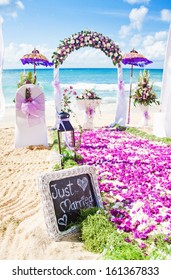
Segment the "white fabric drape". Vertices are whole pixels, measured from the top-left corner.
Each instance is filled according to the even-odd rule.
[[[162,83],[161,94],[160,102],[161,104],[160,108],[160,112],[155,114],[154,118],[154,122],[153,131],[156,136],[163,137],[171,137],[171,87],[171,25],[170,25],[166,49],[164,66],[163,71]]]
[[[3,94],[2,83],[2,75],[3,59],[4,47],[3,40],[2,27],[2,23],[3,21],[0,15],[0,117],[3,117],[5,112],[5,99]]]
[[[168,107],[168,104],[169,98],[171,102],[171,89],[170,85],[171,77],[171,24],[170,26],[168,36],[167,46],[166,49],[164,65],[163,72],[162,82],[161,95],[161,100],[160,98],[161,104],[161,111],[165,112]]]
[[[126,124],[127,110],[127,101],[125,92],[124,87],[123,75],[122,66],[121,64],[118,64],[118,90],[117,99],[116,110],[115,121],[110,125],[112,126],[116,124],[123,126],[127,125]]]
[[[54,68],[54,83],[53,81],[54,91],[55,106],[56,114],[56,121],[55,128],[59,122],[58,118],[58,114],[61,112],[61,105],[63,97],[62,91],[60,86],[59,73],[59,68]]]

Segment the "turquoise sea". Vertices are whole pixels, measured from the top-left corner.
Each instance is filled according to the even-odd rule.
[[[117,89],[117,68],[60,68],[59,72],[61,88],[69,87],[71,84],[78,94],[82,92],[85,88],[94,89],[98,95],[102,98],[104,102],[112,102],[116,101]],[[17,89],[17,84],[19,80],[21,71],[22,73],[24,69],[4,69],[2,74],[3,88],[3,92],[7,106],[13,105],[13,100],[15,96]],[[54,73],[52,68],[47,68],[43,69],[37,68],[36,72],[37,78],[37,82],[41,87],[42,85],[47,101],[52,101],[54,97],[53,86],[52,87],[53,77]],[[159,99],[161,89],[163,69],[148,69],[150,73],[150,81],[154,84],[154,88]],[[130,68],[123,68],[123,78],[125,85],[125,89],[129,97],[130,77]],[[137,80],[140,72],[144,69],[135,67],[133,71],[133,88]],[[26,72],[33,71],[32,69],[27,69]]]

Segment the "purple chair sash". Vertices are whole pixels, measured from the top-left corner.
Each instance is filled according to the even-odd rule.
[[[42,122],[43,114],[42,114],[45,109],[45,106],[44,95],[42,92],[40,95],[35,98],[31,98],[27,99],[23,98],[22,96],[18,94],[16,100],[16,109],[17,111],[21,111],[23,114],[23,118],[27,117],[29,124],[29,126],[32,126],[37,125],[37,124]]]

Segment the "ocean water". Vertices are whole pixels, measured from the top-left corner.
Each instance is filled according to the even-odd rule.
[[[97,94],[101,97],[103,102],[116,102],[117,94],[117,68],[62,68],[59,70],[60,84],[62,89],[68,87],[72,85],[79,95],[85,88],[94,89]],[[13,100],[15,96],[17,89],[17,83],[19,82],[20,74],[24,69],[4,69],[2,74],[3,90],[4,98],[5,96],[6,106],[14,105]],[[43,69],[37,68],[36,73],[37,79],[37,83],[42,86],[46,97],[46,101],[53,101],[54,97],[54,93],[52,84],[53,80],[53,68],[47,68]],[[163,69],[148,69],[150,73],[150,81],[153,83],[155,92],[156,92],[158,98],[160,98],[162,79]],[[129,96],[130,80],[130,68],[123,68],[123,78],[125,85],[125,89],[128,96]],[[133,71],[133,77],[132,79],[133,89],[138,79],[139,73],[144,69],[135,67]],[[27,69],[26,72],[33,71],[32,69]]]

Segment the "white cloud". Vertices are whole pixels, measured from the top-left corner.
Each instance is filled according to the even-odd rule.
[[[100,50],[88,47],[85,48],[81,49],[80,49],[70,54],[63,64],[63,67],[73,67],[74,64],[74,67],[80,67],[81,64],[81,67],[112,67],[113,65],[112,60],[108,57]]]
[[[142,6],[138,9],[139,8],[132,9],[129,15],[129,17],[131,24],[132,28],[134,28],[138,30],[139,31],[141,30],[142,26],[142,24],[147,13],[148,13],[148,9],[146,7]]]
[[[151,1],[149,0],[124,0],[124,2],[126,2],[130,4],[141,4],[142,3],[147,4]]]
[[[23,66],[20,60],[25,54],[30,53],[31,53],[35,46],[31,45],[33,44],[20,43],[22,44],[17,44],[13,42],[11,42],[6,48],[5,46],[4,59],[4,68],[22,68]],[[41,45],[36,46],[36,50],[37,49],[51,61],[51,57],[54,50],[50,49],[48,49],[46,45]],[[24,66],[24,68],[27,68],[27,66]],[[30,67],[29,65],[28,67]]]
[[[71,53],[68,57],[64,62],[62,66],[63,67],[76,67],[89,67],[113,67],[113,65],[112,60],[108,57],[100,50],[88,47],[86,48],[80,49]],[[28,68],[32,66],[27,65],[23,66],[20,60],[22,56],[28,53],[31,53],[35,46],[31,44],[17,44],[13,42],[12,42],[5,48],[4,61],[4,68]],[[50,49],[45,45],[38,46],[40,45],[36,46],[36,50],[37,49],[51,61],[51,57],[53,53],[54,49]]]
[[[145,42],[144,42],[143,46],[144,44],[144,53],[148,59],[152,60],[153,62],[158,61],[163,61],[163,60],[165,56],[166,46],[166,42],[164,41],[157,41],[155,42],[154,40],[154,43],[150,45]]]
[[[139,48],[139,47],[142,42],[142,36],[139,34],[134,35],[132,38],[131,38],[129,42],[130,47],[130,51],[132,48],[136,48],[134,49],[138,48]]]
[[[130,25],[125,25],[121,26],[119,33],[119,34],[121,38],[125,38],[129,35],[131,34],[132,28]]]
[[[154,37],[155,37],[156,40],[166,40],[168,35],[168,32],[164,31],[158,31],[160,32],[156,32]]]
[[[161,15],[161,20],[169,22],[171,21],[171,10],[165,9],[164,9],[160,11]]]
[[[17,2],[16,0],[16,4],[17,8],[22,9],[20,10],[24,10],[24,8],[25,8],[22,2],[18,0]]]
[[[20,0],[0,0],[1,12],[1,13],[3,16],[5,20],[5,17],[11,17],[15,19],[18,15],[18,11],[20,10],[24,10],[25,8],[22,1]]]
[[[148,12],[148,9],[146,7],[142,6],[140,8],[136,8],[132,9],[130,13],[129,14],[130,24],[126,26],[126,25],[121,26],[119,33],[120,37],[123,38],[124,38],[131,34],[134,29],[138,30],[139,32],[142,28],[142,25],[145,17]]]
[[[10,0],[0,0],[0,5],[6,5],[10,4]]]
[[[12,12],[7,14],[8,16],[13,18],[14,19],[18,17],[18,15],[16,11],[14,11]]]
[[[168,32],[160,31],[158,32],[157,32],[152,35],[142,36],[141,34],[137,34],[133,36],[129,42],[129,45],[127,45],[125,50],[124,53],[128,52],[129,51],[133,48],[134,48],[140,53],[141,53],[150,60],[154,61],[152,62],[154,63],[149,65],[152,67],[154,66],[152,65],[159,67],[163,67],[163,61],[165,57],[166,46],[167,42]]]

